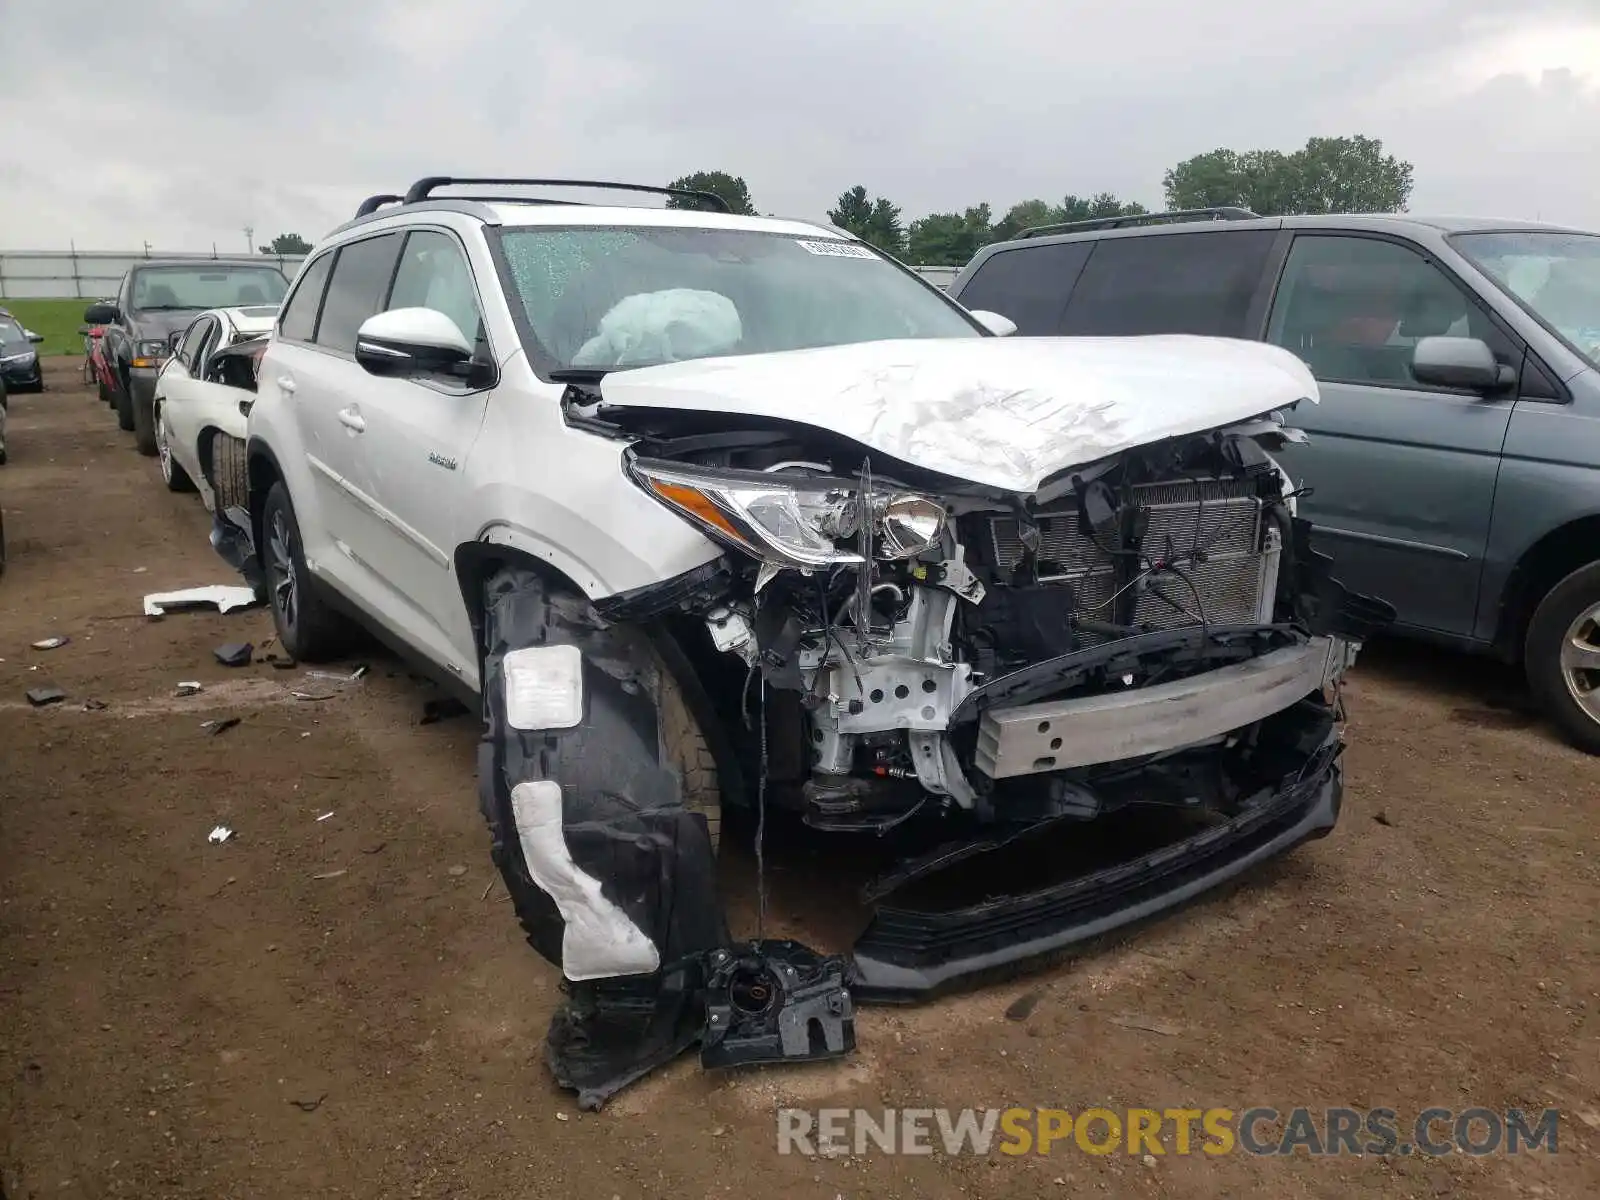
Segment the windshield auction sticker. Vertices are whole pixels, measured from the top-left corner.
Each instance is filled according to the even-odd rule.
[[[852,258],[873,259],[877,256],[869,248],[857,244],[840,240],[797,240],[796,244],[813,255]]]

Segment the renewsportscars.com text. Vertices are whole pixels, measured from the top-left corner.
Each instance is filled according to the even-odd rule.
[[[1075,1112],[1064,1109],[1015,1107],[980,1109],[778,1109],[777,1152],[825,1157],[872,1154],[1021,1155],[1061,1153],[1208,1156],[1243,1153],[1260,1156],[1412,1155],[1558,1153],[1559,1111],[1550,1108],[1531,1116],[1523,1110],[1426,1108],[1408,1120],[1390,1108],[1209,1108],[1090,1108]]]

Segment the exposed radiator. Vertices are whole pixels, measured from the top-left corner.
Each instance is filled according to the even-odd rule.
[[[1166,575],[1155,588],[1131,589],[1113,604],[1118,585],[1118,561],[1100,547],[1114,545],[1114,532],[1109,524],[1098,531],[1098,542],[1081,531],[1076,508],[1039,514],[1039,581],[1070,583],[1078,611],[1102,620],[1122,620],[1158,628],[1192,624],[1202,615],[1209,625],[1270,621],[1277,570],[1277,531],[1263,539],[1262,504],[1245,482],[1221,479],[1197,479],[1144,484],[1133,488],[1134,502],[1147,511],[1148,525],[1140,550],[1145,560],[1171,559],[1183,564],[1200,600],[1181,579]],[[1008,577],[1024,555],[1018,518],[1006,515],[990,521],[994,559],[1002,578]],[[1190,562],[1197,550],[1203,551],[1203,561]]]

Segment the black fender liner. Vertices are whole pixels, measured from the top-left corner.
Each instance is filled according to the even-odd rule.
[[[568,925],[554,897],[535,878],[524,851],[514,792],[520,786],[548,781],[560,788],[560,839],[573,869],[598,884],[601,898],[623,914],[654,948],[656,970],[567,981],[568,1001],[554,1013],[546,1042],[546,1061],[559,1084],[577,1091],[581,1107],[595,1109],[616,1091],[691,1047],[702,1036],[705,957],[729,941],[716,889],[715,858],[704,816],[684,808],[678,775],[668,764],[658,722],[662,661],[639,626],[607,624],[581,593],[563,586],[524,562],[494,564],[483,577],[478,617],[484,733],[479,752],[479,800],[492,833],[492,851],[532,947],[567,973]],[[517,729],[510,720],[506,657],[521,648],[573,646],[581,653],[582,712],[576,727],[558,729]]]
[[[480,751],[480,798],[485,812],[515,833],[511,791],[522,782],[551,781],[561,786],[562,832],[575,867],[599,882],[602,891],[651,941],[665,965],[728,943],[715,886],[715,861],[704,817],[684,809],[677,772],[667,764],[658,727],[659,661],[642,629],[605,623],[583,596],[554,587],[542,574],[509,564],[492,573],[484,583],[482,692],[486,733]],[[508,712],[506,655],[521,648],[573,646],[582,654],[582,717],[573,729],[526,730],[512,726]],[[546,892],[524,892],[529,911],[523,914],[533,947],[554,964],[563,965],[561,942],[564,923]],[[504,840],[502,869],[537,888],[515,837]]]

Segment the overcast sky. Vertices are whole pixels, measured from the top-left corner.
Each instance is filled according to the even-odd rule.
[[[588,0],[574,5],[465,0],[354,5],[338,0],[169,0],[112,14],[44,0],[13,0],[0,23],[0,248],[183,249],[243,250],[247,223],[260,243],[287,229],[316,240],[373,191],[399,190],[422,173],[596,176],[659,183],[696,168],[743,174],[761,211],[821,219],[839,192],[858,182],[902,205],[906,219],[988,200],[998,213],[1019,199],[1109,190],[1157,207],[1165,168],[1215,147],[1295,149],[1311,136],[1367,133],[1416,166],[1412,211],[1536,218],[1600,228],[1600,0],[1235,0],[1225,6],[1170,0],[825,1],[775,13],[749,0]]]

